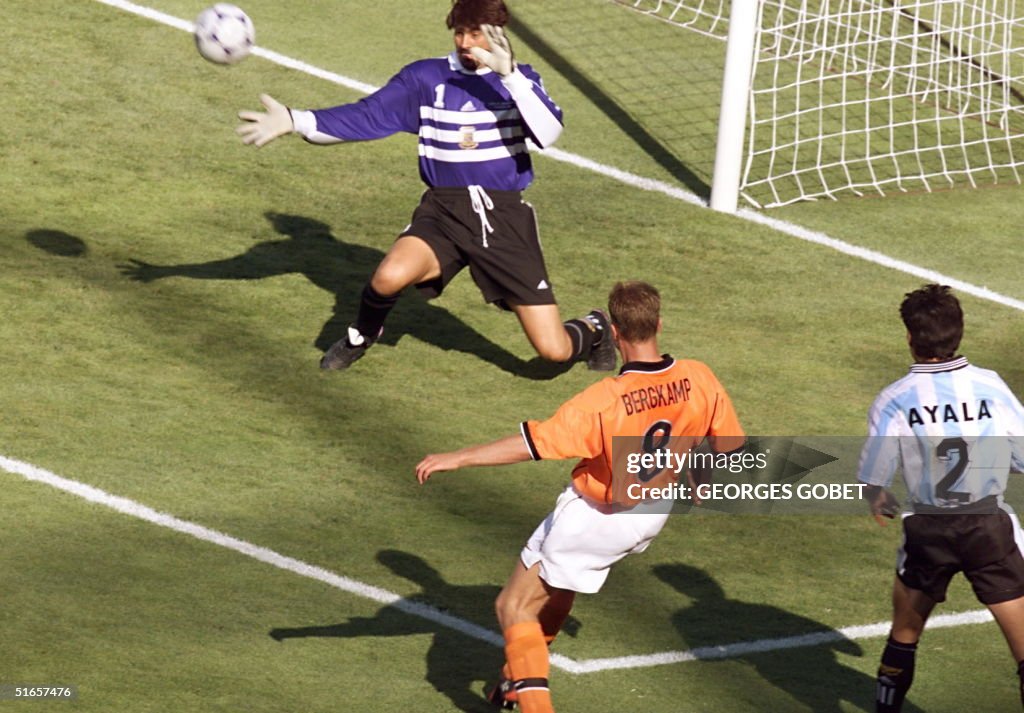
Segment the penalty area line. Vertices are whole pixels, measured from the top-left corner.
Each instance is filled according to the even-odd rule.
[[[128,499],[15,459],[0,456],[0,469],[29,481],[46,485],[109,509],[235,552],[269,565],[325,584],[353,595],[385,605],[498,647],[504,647],[503,636],[486,628],[418,602],[410,601],[393,592],[367,584],[189,521],[183,520]],[[889,623],[877,623],[814,633],[643,655],[577,660],[558,654],[550,654],[552,666],[573,674],[583,674],[611,670],[644,668],[685,662],[727,659],[788,649],[816,646],[840,641],[881,637],[888,633]],[[932,617],[927,625],[931,629],[989,622],[993,619],[987,609]]]
[[[794,238],[839,252],[848,256],[932,282],[949,285],[959,292],[1024,312],[1024,300],[1016,299],[974,284],[828,236],[793,223],[770,217],[750,209],[741,209],[733,214],[735,218],[763,226]],[[635,188],[658,193],[699,207],[708,207],[706,200],[689,191],[660,180],[640,176],[561,149],[553,148],[538,150],[530,144],[536,153],[612,179]],[[261,47],[253,47],[252,54],[282,66],[367,94],[374,92],[378,87],[309,64]],[[95,0],[101,3],[191,33],[194,29],[193,23],[126,0]]]

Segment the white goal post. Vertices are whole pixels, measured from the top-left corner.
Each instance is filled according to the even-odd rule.
[[[728,41],[711,201],[713,209],[735,212],[740,197],[753,206],[764,208],[844,195],[884,194],[1002,183],[1020,183],[1024,168],[1024,0],[678,0],[613,0],[670,23]]]

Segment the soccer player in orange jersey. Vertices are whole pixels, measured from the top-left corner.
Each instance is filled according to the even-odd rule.
[[[508,464],[527,460],[581,458],[572,471],[572,482],[521,551],[519,562],[496,601],[496,613],[505,638],[506,663],[500,683],[488,697],[498,707],[512,708],[517,702],[524,713],[553,712],[548,684],[549,662],[548,647],[567,617],[577,592],[596,593],[606,580],[610,566],[630,553],[643,552],[665,524],[669,509],[664,502],[623,499],[621,453],[612,458],[613,438],[624,437],[663,444],[677,435],[696,445],[706,438],[715,452],[730,452],[742,447],[746,439],[728,395],[708,366],[695,360],[678,360],[660,353],[656,337],[661,328],[659,291],[645,282],[616,283],[610,294],[611,333],[624,364],[618,376],[599,381],[562,405],[549,420],[522,422],[519,433],[499,440],[446,453],[427,455],[416,467],[417,480],[423,485],[434,473],[472,466]]]

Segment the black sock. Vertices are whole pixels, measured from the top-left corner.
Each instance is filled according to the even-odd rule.
[[[563,325],[570,338],[572,345],[572,352],[568,361],[574,361],[587,358],[594,346],[604,338],[603,330],[596,320],[591,317],[592,313],[583,317],[567,321]]]
[[[1022,703],[1022,706],[1024,706],[1024,661],[1018,662],[1018,676],[1020,680],[1020,687]]]
[[[387,316],[398,300],[400,293],[392,296],[382,296],[368,282],[363,289],[357,317],[353,326],[364,337],[371,340],[375,339],[380,331]]]
[[[589,355],[591,349],[597,337],[592,325],[584,319],[574,319],[564,323],[564,327],[571,340],[572,346],[572,351],[568,361],[576,361]]]
[[[913,681],[915,657],[917,645],[901,643],[895,640],[890,636],[883,652],[877,678],[876,697],[876,713],[897,713],[901,710],[904,699]]]

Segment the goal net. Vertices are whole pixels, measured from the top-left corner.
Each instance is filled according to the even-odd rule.
[[[739,195],[758,208],[845,194],[880,194],[1021,181],[1024,170],[1024,0],[661,0],[612,0],[682,27],[730,41],[724,91],[712,203],[723,189],[718,163],[735,161],[736,171],[723,173]],[[740,135],[725,133],[724,124],[730,116]],[[739,23],[750,26],[749,33],[740,30]]]

